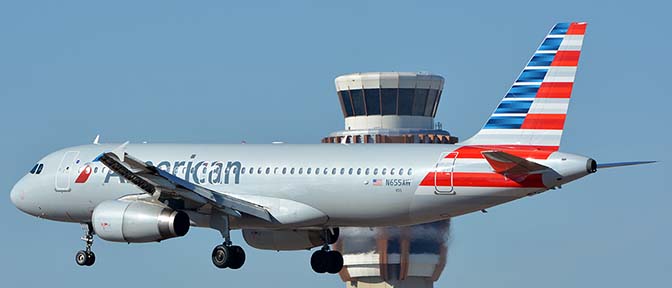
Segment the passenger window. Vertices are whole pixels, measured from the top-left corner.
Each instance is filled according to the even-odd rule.
[[[331,174],[334,175],[336,174],[337,169],[336,168],[332,168],[332,170]]]
[[[306,174],[310,175],[311,173],[311,168],[307,168]]]
[[[388,168],[383,168],[382,171],[381,175],[382,173],[382,175],[386,175],[387,169]]]
[[[250,166],[248,174],[249,173],[250,174],[254,174],[254,169],[255,168],[251,167]]]
[[[409,168],[407,173],[408,175],[412,175],[412,168]]]
[[[295,171],[295,168],[291,168],[290,170],[290,174],[293,175]]]
[[[235,174],[237,173],[238,169],[238,167],[234,166],[232,170],[232,173]]]
[[[378,173],[378,168],[374,168],[373,173],[373,175],[377,175]]]
[[[265,172],[267,175],[270,174],[270,167],[267,167]]]
[[[40,164],[35,164],[31,170],[28,172],[31,174],[35,174],[36,171],[39,165]]]
[[[391,168],[390,173],[390,175],[395,175],[395,168]]]
[[[340,175],[344,175],[345,173],[345,168],[341,168],[340,171]]]
[[[370,168],[366,168],[365,171],[365,175],[369,175],[370,171]]]
[[[257,172],[257,174],[262,174],[262,167],[258,167]]]
[[[94,170],[94,174],[97,174],[98,172],[98,167],[95,167]]]
[[[244,166],[241,170],[241,174],[245,174],[246,169]],[[235,174],[235,169],[234,172]]]
[[[353,174],[353,168],[349,168],[348,170],[348,174],[351,175]]]
[[[285,166],[282,170],[282,174],[285,175],[287,171],[287,169]]]
[[[323,174],[326,175],[328,174],[328,168],[324,168],[323,170]]]
[[[44,164],[39,164],[37,169],[36,174],[40,174],[41,173],[44,166]]]
[[[404,170],[405,169],[401,168],[399,170],[399,175],[403,175]]]
[[[279,167],[275,167],[274,170],[273,174],[276,174],[277,175],[279,171]]]
[[[359,168],[357,170],[357,175],[361,175],[362,170],[363,169]]]

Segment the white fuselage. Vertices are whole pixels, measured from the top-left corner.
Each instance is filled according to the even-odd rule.
[[[460,159],[444,163],[447,154],[463,147],[458,145],[405,145],[401,144],[357,145],[316,144],[312,145],[277,144],[269,145],[139,144],[126,147],[129,154],[188,181],[214,190],[269,207],[270,211],[279,221],[271,224],[249,217],[234,219],[233,224],[237,228],[260,227],[274,228],[291,227],[359,226],[363,227],[416,224],[452,217],[479,210],[543,191],[586,175],[581,166],[585,166],[585,157],[555,152],[546,159],[534,160],[555,169],[564,178],[552,179],[544,175],[542,185],[511,186],[506,176],[493,174],[492,167],[483,159]],[[12,200],[19,209],[32,215],[53,220],[84,223],[90,221],[93,210],[102,201],[127,197],[146,197],[144,192],[111,171],[101,163],[92,161],[99,155],[119,145],[85,145],[65,149],[52,153],[38,162],[44,166],[40,174],[28,174],[17,183],[12,192]],[[194,226],[208,226],[209,210],[188,211]],[[471,175],[486,175],[507,185],[480,181],[454,180],[460,172]],[[449,180],[449,184],[440,181],[439,176]]]

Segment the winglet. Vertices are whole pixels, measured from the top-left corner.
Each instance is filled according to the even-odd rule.
[[[99,144],[100,134],[97,134],[95,138],[94,139],[92,144],[97,145]]]
[[[121,162],[124,162],[125,156],[125,154],[126,146],[131,142],[127,141],[125,142],[116,148],[111,151]]]

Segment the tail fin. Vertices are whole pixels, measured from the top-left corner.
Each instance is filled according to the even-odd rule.
[[[583,22],[557,23],[546,37],[533,56],[484,126],[478,133],[462,143],[466,145],[501,145],[532,146],[547,150],[557,150],[559,147],[584,35],[587,24]]]

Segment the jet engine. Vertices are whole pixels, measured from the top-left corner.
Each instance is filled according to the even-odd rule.
[[[323,245],[324,243],[321,230],[274,230],[252,229],[243,229],[242,231],[245,241],[251,246],[258,249],[270,250],[274,250],[278,251],[283,250],[304,250]]]
[[[101,203],[95,207],[92,217],[92,224],[95,232],[101,238],[109,241],[120,242],[137,243],[157,241],[186,235],[190,227],[190,223],[189,216],[184,212],[180,211],[176,211],[166,207],[146,202],[138,201],[109,200]]]

